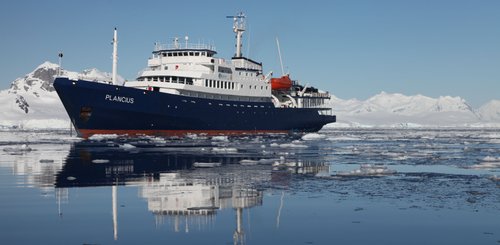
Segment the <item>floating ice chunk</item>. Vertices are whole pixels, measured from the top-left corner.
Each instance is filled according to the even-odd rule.
[[[221,163],[219,162],[197,162],[193,163],[193,166],[199,168],[212,168],[221,166]]]
[[[483,158],[483,161],[488,162],[500,162],[500,157],[495,158],[497,157],[495,157],[487,156]]]
[[[31,149],[27,144],[23,144],[23,145],[16,147],[7,147],[2,150],[9,153],[21,153],[28,152],[32,151],[32,147]]]
[[[353,137],[342,136],[340,137],[328,137],[327,140],[330,141],[357,141],[362,140],[361,138]]]
[[[119,145],[119,148],[124,149],[132,149],[136,148],[136,146],[126,143],[124,144]]]
[[[213,150],[211,151],[218,153],[236,153],[238,150],[235,148],[227,148],[219,147],[215,147],[211,149]]]
[[[239,161],[240,164],[244,166],[253,166],[259,164],[259,161],[253,160],[246,159]]]
[[[91,163],[99,163],[97,164],[102,163],[107,163],[111,162],[107,159],[95,159],[91,161],[93,162]]]
[[[280,160],[281,159],[260,159],[258,162],[258,164],[263,165],[271,165],[276,162]]]
[[[279,147],[282,148],[308,148],[308,146],[306,145],[301,144],[297,143],[283,143],[285,144],[280,144]]]
[[[320,140],[325,138],[327,136],[322,134],[316,133],[309,133],[307,134],[306,134],[300,139],[305,140]]]
[[[96,134],[94,135],[93,135],[88,138],[89,140],[100,141],[114,139],[118,138],[118,135],[116,134]]]
[[[342,176],[382,176],[394,174],[397,172],[394,170],[389,169],[385,166],[379,165],[366,164],[362,164],[359,169],[343,172],[338,172],[337,175]]]
[[[228,141],[228,136],[214,136],[211,138],[213,142],[214,141],[228,142],[229,140]]]
[[[270,146],[271,147],[279,147],[279,144],[275,143],[271,143]]]
[[[70,176],[66,178],[67,180],[71,181],[76,180],[76,177]]]
[[[476,169],[493,169],[500,168],[500,161],[498,162],[488,161],[484,161],[486,162],[480,162],[482,163],[472,165],[467,168]]]

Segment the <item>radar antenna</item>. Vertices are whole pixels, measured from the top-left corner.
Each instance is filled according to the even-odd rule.
[[[234,57],[242,57],[241,49],[242,45],[242,36],[245,29],[246,24],[245,21],[246,15],[242,12],[241,12],[234,16],[227,16],[227,18],[232,18],[234,22],[233,25],[233,30],[236,34],[236,52]]]

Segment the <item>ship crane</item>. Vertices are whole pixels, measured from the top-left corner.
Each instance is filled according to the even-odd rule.
[[[232,18],[234,22],[233,25],[233,30],[236,34],[236,52],[234,57],[238,57],[236,58],[242,57],[241,49],[242,47],[242,36],[246,26],[245,21],[246,16],[241,11],[238,15],[232,16],[225,16],[228,18]]]

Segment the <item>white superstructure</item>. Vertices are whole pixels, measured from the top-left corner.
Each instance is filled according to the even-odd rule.
[[[236,35],[236,53],[230,60],[214,57],[217,53],[215,47],[211,45],[189,43],[189,37],[185,37],[183,42],[178,38],[174,38],[171,43],[155,45],[152,55],[148,60],[148,67],[140,72],[136,81],[127,81],[124,86],[185,96],[220,100],[259,102],[272,102],[275,107],[293,107],[298,108],[317,107],[323,104],[324,100],[329,98],[329,93],[311,93],[303,87],[297,84],[287,90],[274,91],[270,82],[272,73],[264,74],[262,64],[243,56],[241,50],[243,33],[245,29],[245,14],[241,13],[235,16],[227,16],[234,19],[233,30]],[[312,98],[314,102],[309,103]]]

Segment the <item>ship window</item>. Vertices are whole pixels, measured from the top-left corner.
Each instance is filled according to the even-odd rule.
[[[184,52],[183,55],[184,56],[188,56],[188,52]]]
[[[205,87],[208,87],[208,82],[205,78]]]
[[[206,52],[201,52],[202,57],[203,56],[206,56]]]
[[[194,52],[189,52],[189,56],[194,56]]]
[[[170,57],[172,56],[172,53],[168,52],[170,53],[167,53],[167,56]]]
[[[263,86],[261,86],[261,91],[263,88]]]
[[[241,84],[241,88],[243,88],[243,84]]]
[[[173,54],[174,58],[176,56],[178,56],[177,52],[174,52]]]
[[[194,54],[195,56],[199,56],[199,52],[195,52]]]

